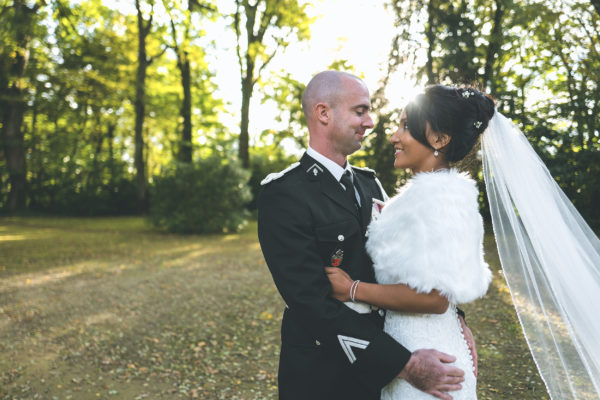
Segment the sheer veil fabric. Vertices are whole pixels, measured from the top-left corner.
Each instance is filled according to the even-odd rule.
[[[521,131],[508,119],[496,111],[482,137],[483,168],[495,236],[502,266],[528,345],[552,399],[600,399],[600,241],[556,183]]]

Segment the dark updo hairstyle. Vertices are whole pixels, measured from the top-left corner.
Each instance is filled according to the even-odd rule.
[[[450,162],[457,162],[464,158],[474,146],[481,134],[486,128],[495,111],[495,106],[493,100],[478,90],[470,87],[456,88],[440,85],[434,85],[426,88],[424,93],[416,96],[404,109],[410,134],[418,141],[428,147],[433,148],[427,140],[426,133],[427,121],[433,132],[448,134],[452,139],[442,151],[446,160]]]

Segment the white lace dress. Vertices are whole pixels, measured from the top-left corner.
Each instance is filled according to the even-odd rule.
[[[470,302],[484,295],[491,280],[491,273],[483,258],[483,222],[478,210],[478,192],[475,182],[466,175],[452,169],[433,173],[418,173],[392,198],[387,202],[379,217],[372,222],[369,228],[367,248],[373,260],[377,281],[384,284],[405,283],[421,292],[429,292],[433,289],[437,289],[450,300],[451,305],[444,314],[412,314],[387,311],[384,330],[411,351],[424,348],[432,348],[456,356],[458,360],[453,364],[465,371],[465,380],[460,391],[450,392],[455,400],[476,400],[476,380],[473,372],[473,363],[456,312],[456,304]],[[396,378],[382,390],[382,400],[405,400],[434,399],[434,397],[419,391],[403,380]]]

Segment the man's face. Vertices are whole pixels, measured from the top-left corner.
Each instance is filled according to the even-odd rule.
[[[369,93],[363,82],[350,78],[344,78],[342,89],[338,95],[336,103],[333,108],[333,122],[331,128],[330,135],[331,143],[335,151],[345,157],[353,153],[361,148],[361,142],[367,130],[373,128],[373,122],[369,114],[370,106],[370,100]]]

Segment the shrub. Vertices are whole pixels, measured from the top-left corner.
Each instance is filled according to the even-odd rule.
[[[29,210],[35,213],[77,216],[102,216],[131,215],[139,213],[136,203],[136,185],[133,179],[129,177],[118,177],[112,182],[84,185],[81,179],[65,177],[66,178],[52,182],[31,182],[29,186]]]
[[[150,219],[155,226],[179,233],[212,233],[237,231],[245,224],[248,213],[245,206],[251,197],[247,183],[249,174],[236,163],[224,162],[219,157],[210,157],[188,164],[178,163],[164,169],[160,175],[154,178],[154,183],[150,189]]]

